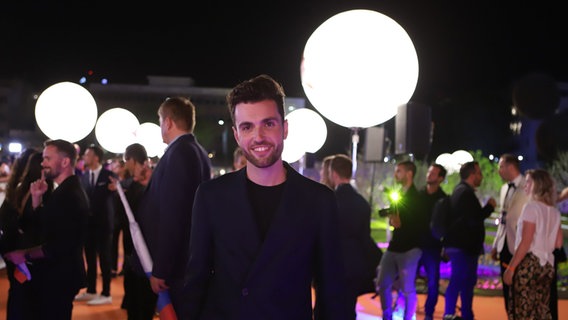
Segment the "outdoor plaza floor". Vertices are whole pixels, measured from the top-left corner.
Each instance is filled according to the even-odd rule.
[[[477,320],[507,319],[501,294],[499,281],[495,279],[493,270],[487,270],[487,272],[483,271],[480,275],[473,306]],[[73,313],[73,320],[122,320],[127,319],[126,311],[120,308],[124,292],[123,287],[123,277],[120,276],[112,279],[111,288],[111,293],[113,300],[112,304],[99,306],[89,306],[84,302],[75,302]],[[358,320],[379,320],[381,313],[380,300],[370,293],[359,297],[357,306]],[[5,268],[0,270],[0,319],[6,319],[6,307],[8,284]],[[568,319],[568,299],[566,289],[559,287],[559,319]],[[434,316],[435,319],[442,319],[444,303],[443,291],[447,285],[447,279],[442,279],[439,299]],[[418,294],[419,305],[415,319],[419,320],[424,318],[423,307],[426,297],[424,293]],[[422,279],[417,279],[417,291],[423,292],[425,288]],[[443,263],[442,270],[442,277],[446,271]],[[401,319],[399,313],[395,315],[395,319]]]

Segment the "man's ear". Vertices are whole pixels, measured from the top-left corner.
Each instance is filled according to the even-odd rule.
[[[66,157],[63,157],[61,163],[62,161],[62,167],[66,168],[67,167],[71,165],[71,161],[70,158]]]
[[[163,122],[164,125],[165,123],[166,129],[170,130],[174,124],[170,117],[166,117],[162,120]]]

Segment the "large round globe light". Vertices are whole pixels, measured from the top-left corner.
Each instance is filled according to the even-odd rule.
[[[123,108],[113,108],[104,112],[99,118],[95,127],[95,135],[101,147],[110,152],[117,153],[123,153],[128,145],[136,142],[136,138],[135,134],[140,124],[136,116],[131,112]]]
[[[327,128],[324,120],[317,112],[305,108],[301,108],[293,111],[287,114],[286,119],[288,122],[288,135],[284,143],[284,148],[282,158],[286,161],[291,163],[300,159],[306,152],[315,153],[322,147],[326,140],[327,136]]]
[[[310,102],[324,117],[342,126],[350,128],[365,128],[381,124],[395,116],[399,106],[408,102],[413,94],[418,80],[418,59],[413,43],[404,29],[391,18],[378,12],[358,9],[340,13],[332,17],[319,26],[308,39],[304,50],[301,69],[302,86]]]
[[[149,157],[160,157],[164,154],[167,144],[163,142],[160,126],[154,123],[148,122],[140,124],[135,133],[136,141],[144,146],[146,150]]]
[[[62,139],[73,143],[85,138],[93,129],[97,120],[97,106],[95,100],[88,90],[77,84],[70,82],[61,82],[50,86],[41,93],[36,103],[35,110],[35,116],[38,127],[49,139]]]

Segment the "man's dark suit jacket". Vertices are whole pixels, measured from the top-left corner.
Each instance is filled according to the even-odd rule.
[[[51,194],[47,200],[34,214],[40,216],[42,246],[45,258],[32,261],[31,269],[33,290],[30,295],[47,303],[51,295],[64,295],[69,296],[71,305],[74,296],[81,288],[85,287],[86,274],[83,256],[83,249],[86,233],[88,214],[88,199],[78,177],[73,175],[64,180]],[[39,308],[39,312],[47,312],[41,305],[28,300],[30,308]]]
[[[444,247],[452,247],[461,249],[470,254],[475,255],[482,254],[484,250],[483,245],[485,238],[485,230],[484,221],[492,212],[494,208],[488,204],[482,207],[473,187],[462,181],[454,188],[451,197],[451,205],[452,209],[450,223],[451,227],[443,241]]]
[[[231,319],[252,320],[257,319],[312,320],[311,285],[316,289],[315,319],[347,319],[350,311],[346,303],[343,262],[340,248],[336,201],[333,192],[324,185],[304,177],[286,163],[287,177],[279,208],[275,213],[270,227],[263,243],[252,209],[247,192],[246,168],[227,174],[201,185],[197,192],[193,212],[190,250],[191,254],[189,270],[190,276],[186,286],[188,308],[192,311],[188,319]]]
[[[177,307],[176,285],[182,286],[189,256],[189,243],[192,209],[195,192],[201,183],[211,178],[211,164],[206,152],[192,134],[185,134],[170,143],[153,172],[149,183],[142,197],[137,217],[139,225],[153,261],[152,275],[158,278],[165,279],[167,284],[170,285],[174,308]]]
[[[91,213],[90,222],[97,232],[101,234],[110,234],[114,231],[115,208],[115,203],[116,203],[114,191],[109,190],[108,187],[110,181],[109,177],[116,177],[113,172],[103,167],[100,172],[94,187],[90,185],[90,176],[88,171],[80,177],[82,185],[88,196],[90,204],[90,211]]]
[[[339,224],[341,236],[341,247],[343,251],[346,274],[348,281],[347,285],[351,288],[351,292],[361,294],[365,289],[373,284],[372,280],[367,277],[368,272],[367,251],[368,243],[371,236],[370,224],[371,216],[371,209],[368,201],[363,198],[350,184],[341,184],[334,190],[337,198],[339,217]],[[375,271],[376,265],[372,271]]]

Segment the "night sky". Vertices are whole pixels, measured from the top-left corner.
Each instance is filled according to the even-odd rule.
[[[418,85],[411,100],[431,106],[435,129],[431,155],[458,149],[481,149],[488,153],[502,153],[516,148],[509,130],[512,90],[516,82],[527,74],[543,73],[560,82],[568,82],[568,66],[565,45],[568,33],[560,2],[542,1],[527,6],[499,4],[493,1],[462,2],[458,1],[290,1],[209,1],[197,4],[176,5],[163,1],[146,4],[135,2],[128,6],[122,2],[104,3],[73,2],[66,4],[43,1],[38,4],[23,3],[4,5],[0,9],[0,78],[19,78],[41,91],[57,81],[76,81],[89,70],[94,70],[93,80],[104,77],[115,83],[146,83],[146,75],[193,77],[196,86],[229,88],[241,81],[262,73],[269,74],[282,83],[288,96],[305,98],[300,79],[300,62],[306,41],[318,26],[333,15],[350,9],[368,9],[380,12],[394,19],[406,30],[416,46],[420,68]],[[320,158],[329,153],[349,151],[350,131],[327,121],[329,133],[328,142],[317,154]],[[392,120],[384,126],[392,128]]]

